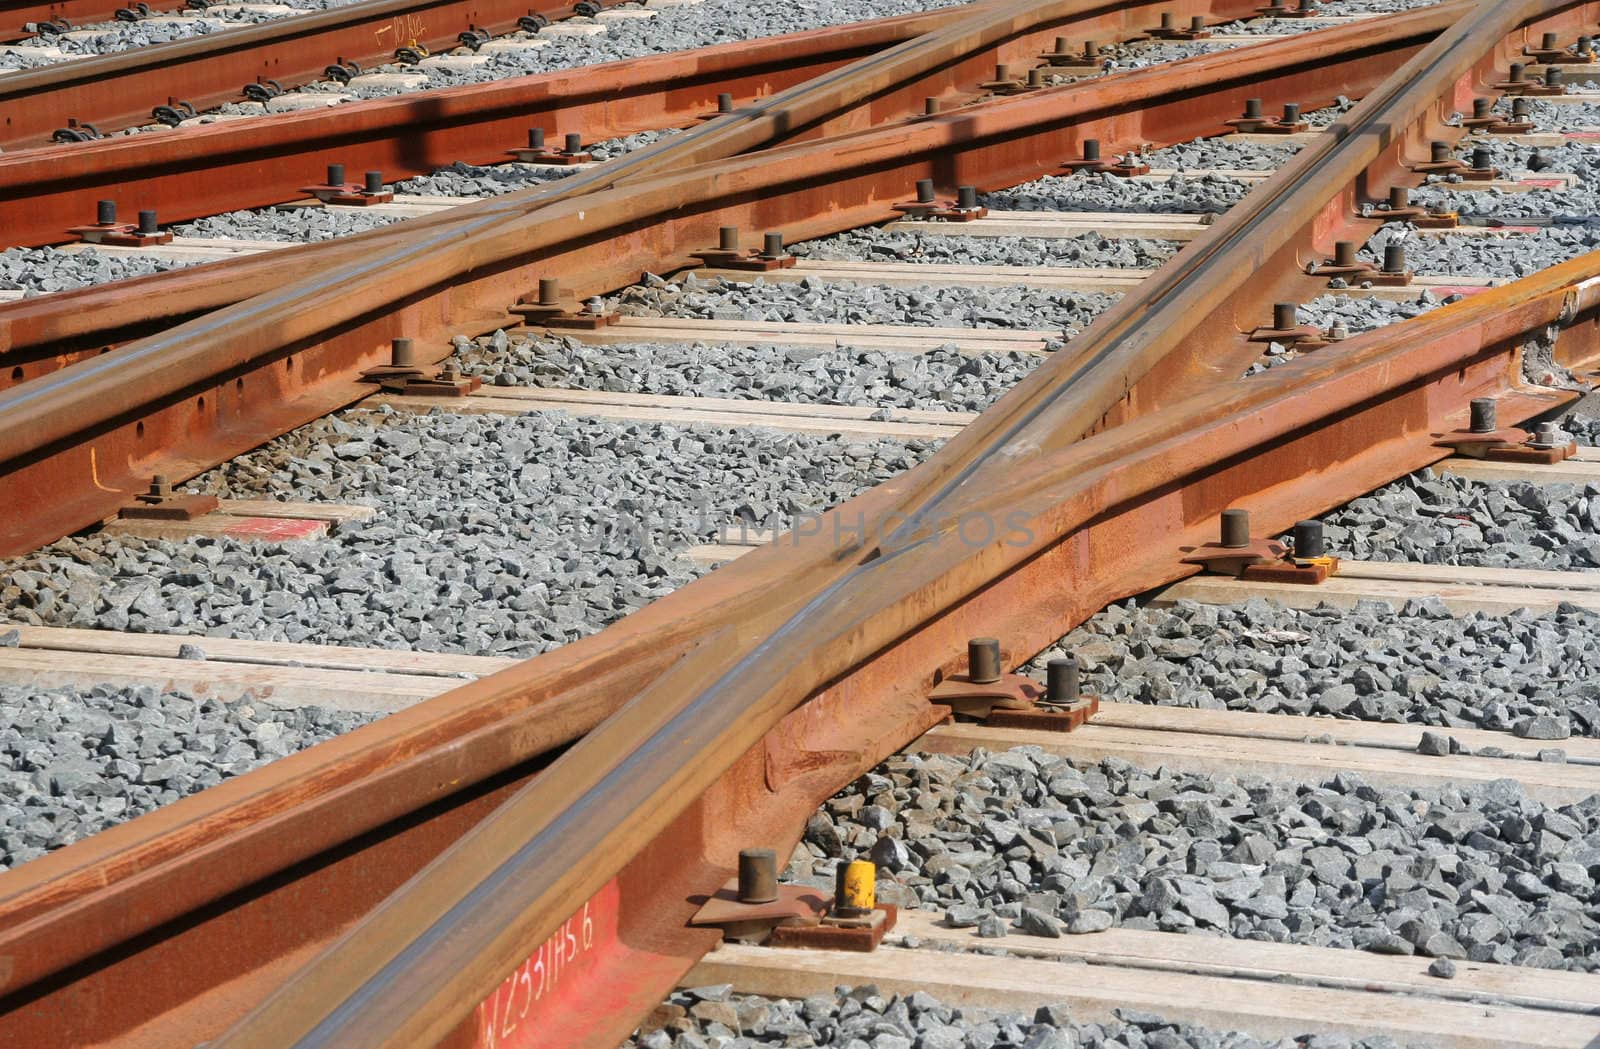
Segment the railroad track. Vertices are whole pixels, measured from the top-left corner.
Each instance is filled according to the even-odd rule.
[[[1592,635],[1595,456],[1502,428],[1563,413],[1593,368],[1594,257],[1581,252],[1591,107],[1580,90],[1533,106],[1537,125],[1470,132],[1455,121],[1549,33],[1568,44],[1600,20],[1589,4],[1439,5],[1037,90],[1007,76],[1068,42],[1256,12],[1035,2],[854,28],[840,35],[875,58],[828,51],[822,35],[708,59],[752,81],[790,45],[804,71],[703,122],[710,76],[669,102],[670,63],[607,132],[685,129],[559,180],[480,200],[399,199],[414,217],[316,246],[178,242],[129,250],[227,254],[220,262],[0,306],[12,384],[0,397],[12,618],[0,676],[40,687],[205,690],[231,703],[197,712],[249,733],[255,755],[217,749],[207,791],[163,749],[125,751],[114,722],[96,752],[134,765],[147,813],[0,876],[9,972],[0,1027],[25,1044],[610,1044],[671,1045],[674,1033],[829,1038],[1048,1040],[1100,1019],[1193,1040],[1192,1023],[1272,1037],[1319,1031],[1457,1045],[1580,1045],[1593,1041],[1593,705],[1580,683]],[[869,856],[899,923],[870,955],[729,943],[691,919],[752,847],[790,858],[785,908],[832,888],[837,860]],[[1040,691],[1051,654],[1074,652],[1100,710],[1073,733],[945,722],[952,680],[991,659],[1009,698]],[[1312,558],[1233,578],[1185,562],[1238,507],[1252,515],[1221,559],[1281,557],[1266,539],[1321,514],[1341,571],[1311,586]],[[205,478],[225,499],[207,514],[110,520],[156,473],[181,481],[283,434]],[[649,539],[587,614],[598,580],[569,575],[600,524]],[[398,501],[457,540],[457,559],[425,556],[387,518]],[[550,512],[517,522],[490,566],[471,537],[502,507],[529,501]],[[648,521],[705,491],[740,508],[733,522]],[[398,650],[324,644],[301,599]],[[239,776],[244,764],[381,713],[384,719]],[[284,173],[193,213],[281,201]],[[465,447],[516,467],[513,481],[451,470]],[[85,769],[43,764],[41,789],[71,798]],[[1156,174],[1096,175],[1089,141]],[[291,118],[351,129],[387,102]],[[142,154],[95,143],[63,150],[137,168]],[[279,550],[268,589],[247,582],[254,550]],[[147,550],[159,558],[159,587],[126,570]],[[496,601],[549,625],[530,633],[492,611]],[[103,604],[89,576],[115,561],[116,588]],[[948,1005],[1022,1011],[1015,1020],[951,1014]],[[653,446],[701,460],[687,476]],[[100,533],[27,552],[98,521]],[[804,1010],[735,993],[811,999]]]

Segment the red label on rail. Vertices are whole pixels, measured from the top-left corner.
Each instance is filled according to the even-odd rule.
[[[1567,185],[1566,181],[1562,179],[1552,178],[1525,178],[1517,180],[1519,184],[1539,188],[1562,188]]]
[[[551,1040],[548,1018],[595,1007],[593,979],[606,955],[616,947],[620,894],[619,885],[614,879],[572,916],[520,966],[477,1008],[478,1049],[564,1049],[557,1040]]]

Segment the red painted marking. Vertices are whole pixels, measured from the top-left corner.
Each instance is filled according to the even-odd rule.
[[[257,540],[291,540],[317,538],[327,531],[327,522],[317,520],[290,518],[239,517],[236,524],[230,524],[223,534],[234,538]]]
[[[1527,178],[1518,180],[1520,184],[1530,186],[1541,188],[1563,188],[1566,184],[1565,180],[1549,178]]]
[[[1477,294],[1490,290],[1488,286],[1444,286],[1429,286],[1426,290],[1438,297],[1445,297],[1453,294],[1457,295],[1466,296]]]
[[[1593,141],[1600,140],[1600,131],[1580,131],[1565,133],[1565,138],[1570,141]]]

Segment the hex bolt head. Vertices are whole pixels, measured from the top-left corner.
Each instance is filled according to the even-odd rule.
[[[1479,120],[1488,118],[1491,115],[1493,100],[1486,97],[1475,97],[1473,101],[1473,118]]]
[[[454,382],[459,380],[461,374],[459,366],[456,361],[445,361],[441,367],[440,377],[448,382]]]
[[[717,95],[717,112],[726,114],[733,112],[733,98],[730,92],[722,92]]]
[[[1246,98],[1244,112],[1244,119],[1261,119],[1263,114],[1262,101],[1260,98]]]
[[[1391,241],[1385,245],[1384,250],[1382,272],[1390,274],[1396,274],[1404,272],[1406,265],[1405,245],[1401,242]]]
[[[1301,107],[1299,103],[1285,103],[1281,122],[1285,124],[1294,124],[1299,121],[1301,114]]]
[[[1390,210],[1401,210],[1409,208],[1409,188],[1402,186],[1392,186],[1388,194],[1388,206]]]
[[[384,191],[383,175],[381,171],[374,170],[365,172],[364,181],[364,192],[368,195],[377,195]]]
[[[1476,146],[1472,153],[1472,166],[1474,170],[1485,171],[1492,168],[1492,150],[1486,146]]]
[[[957,205],[959,210],[966,211],[974,210],[978,207],[977,192],[974,186],[959,186]]]
[[[535,150],[543,149],[545,146],[545,130],[542,128],[528,128],[527,136],[528,148]]]
[[[764,236],[762,256],[768,259],[782,258],[785,254],[782,232],[766,232]]]
[[[1357,245],[1351,241],[1339,241],[1335,243],[1334,261],[1335,267],[1348,268],[1356,265],[1357,257]]]
[[[599,315],[604,313],[605,306],[603,298],[598,295],[594,295],[584,302],[584,309],[591,314],[595,315]]]
[[[97,202],[96,223],[103,226],[116,225],[117,209],[115,201],[109,200],[102,200]]]
[[[1276,303],[1273,308],[1273,325],[1275,330],[1283,331],[1295,328],[1297,324],[1297,313],[1298,305],[1294,303]]]
[[[918,203],[930,204],[936,201],[934,189],[934,183],[932,179],[920,179],[915,182],[916,194],[916,199]]]
[[[166,474],[156,474],[152,476],[149,491],[150,496],[167,497],[172,494],[172,486]]]
[[[326,170],[326,184],[330,186],[344,186],[346,177],[345,168],[343,164],[328,164]]]
[[[402,337],[391,340],[391,366],[401,368],[410,368],[416,366],[416,358],[413,339]]]
[[[752,904],[770,903],[778,898],[777,866],[775,850],[768,848],[748,848],[740,851],[738,858],[738,881],[737,898],[739,903]]]
[[[1250,524],[1248,511],[1241,509],[1225,509],[1220,514],[1220,545],[1225,548],[1236,549],[1248,547],[1250,543]]]
[[[582,136],[578,133],[568,133],[564,135],[564,152],[570,155],[582,152]]]
[[[1336,322],[1327,331],[1327,337],[1329,341],[1343,341],[1349,337],[1349,329],[1345,324]]]
[[[973,683],[987,684],[1001,680],[1001,652],[998,638],[971,638],[968,643],[968,677]]]
[[[1561,68],[1557,66],[1551,66],[1546,72],[1544,78],[1544,82],[1547,87],[1559,86],[1563,85],[1565,81],[1563,72]]]
[[[1498,429],[1497,420],[1496,401],[1492,398],[1475,398],[1470,403],[1471,418],[1470,423],[1470,430],[1474,433],[1490,433]]]
[[[723,252],[738,252],[740,239],[738,227],[730,226],[721,226],[719,230],[719,250]]]
[[[1319,558],[1325,556],[1325,547],[1323,525],[1319,520],[1301,520],[1294,525],[1293,535],[1294,555],[1299,558]]]
[[[1535,443],[1545,448],[1554,447],[1560,443],[1562,435],[1559,430],[1556,422],[1540,422],[1536,427]]]
[[[1081,696],[1080,683],[1080,665],[1075,656],[1069,654],[1063,657],[1049,660],[1047,664],[1046,701],[1051,706],[1068,706],[1077,702]]]
[[[1099,139],[1085,139],[1082,144],[1082,157],[1084,160],[1095,161],[1099,160],[1101,156],[1101,144]]]
[[[159,230],[157,219],[157,212],[153,210],[140,210],[138,214],[138,223],[139,233],[147,235],[156,234]]]
[[[1531,100],[1523,96],[1518,96],[1513,98],[1512,103],[1512,114],[1514,120],[1522,120],[1531,116]]]
[[[539,283],[539,306],[559,306],[561,285],[559,278],[540,278]]]

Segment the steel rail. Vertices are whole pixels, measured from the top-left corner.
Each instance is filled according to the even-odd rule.
[[[91,220],[97,200],[113,199],[125,215],[151,208],[166,222],[299,199],[301,186],[320,178],[326,163],[343,163],[350,171],[381,170],[390,180],[426,173],[456,161],[487,163],[503,160],[531,126],[542,127],[553,142],[565,131],[582,129],[586,142],[692,123],[714,109],[718,92],[729,92],[738,106],[966,17],[964,7],[587,67],[580,78],[561,72],[346,104],[337,107],[184,129],[182,134],[128,136],[0,156],[0,228],[9,244],[35,245],[67,241],[69,228]],[[1130,4],[1085,4],[1055,31],[1105,40],[1136,38],[1168,8],[1154,0]],[[989,65],[1033,60],[1027,41],[999,40],[983,52]],[[909,113],[898,92],[861,111],[856,127]],[[1215,0],[1195,12],[1220,22],[1251,13],[1249,0]],[[950,93],[954,70],[926,88]]]
[[[1246,91],[1316,105],[1367,91],[1447,23],[1452,9],[1441,8],[1313,33],[1297,39],[969,107],[958,113],[698,169],[679,178],[663,176],[570,200],[545,202],[523,193],[463,207],[459,218],[376,249],[369,239],[363,258],[90,360],[84,360],[0,394],[0,410],[17,423],[0,433],[0,463],[18,492],[39,492],[37,516],[0,523],[0,553],[14,552],[105,516],[156,471],[182,477],[360,395],[359,370],[384,362],[388,338],[406,334],[442,355],[449,334],[493,329],[516,321],[505,309],[544,272],[582,275],[575,290],[587,294],[629,283],[643,270],[664,271],[694,263],[688,252],[716,241],[718,224],[781,229],[793,240],[887,219],[918,176],[1000,187],[1050,172],[1081,138],[1098,137],[1116,147],[1190,140],[1217,131]],[[49,348],[63,326],[95,324],[56,305],[33,308],[33,333],[16,331],[30,310],[0,308],[0,346],[30,339]]]
[[[939,522],[897,543],[879,521],[856,530],[856,541],[814,554],[823,565],[751,619],[721,628],[710,644],[686,656],[489,819],[468,834],[217,1045],[432,1045],[468,1019],[468,1010],[580,908],[604,896],[617,872],[642,866],[652,877],[632,905],[686,912],[688,895],[671,876],[689,867],[708,890],[707,863],[726,872],[739,842],[705,832],[674,865],[661,862],[684,818],[762,810],[765,838],[794,843],[805,816],[801,807],[775,811],[771,745],[786,716],[801,720],[793,735],[825,738],[858,711],[880,723],[899,715],[904,732],[831,755],[810,746],[807,770],[834,763],[833,787],[922,725],[915,707],[943,653],[956,653],[963,632],[1003,625],[1017,652],[1033,652],[1106,600],[1186,573],[1172,550],[1132,540],[1153,535],[1199,538],[1217,512],[1247,491],[1260,501],[1269,528],[1351,496],[1441,455],[1432,437],[1462,420],[1465,397],[1516,383],[1520,339],[1495,343],[1486,334],[1535,294],[1541,324],[1580,322],[1560,351],[1592,359],[1596,284],[1594,256],[1556,269],[1556,287],[1534,279],[1361,339],[1316,363],[1242,383],[1221,383],[1187,401],[1066,449],[1050,448],[1060,435],[1030,401],[1047,386],[1052,398],[1084,385],[1105,396],[1105,358],[1091,352],[1065,354],[1031,390],[1017,390],[928,463],[895,482],[898,517]],[[1529,3],[1480,7],[1423,52],[1400,77],[1409,91],[1452,89],[1524,23],[1586,25],[1593,16],[1584,6]],[[1003,507],[1018,526],[1004,541],[962,542],[953,522],[974,505],[992,504],[993,487],[972,481],[980,467],[1024,473]],[[1518,414],[1558,405],[1576,394],[1543,392],[1512,401]],[[1385,435],[1371,452],[1351,438]],[[1325,469],[1312,485],[1303,480],[1314,462]],[[1198,479],[1173,470],[1208,465]],[[1449,56],[1466,52],[1465,74]],[[1331,476],[1324,465],[1348,457]],[[1109,466],[1094,459],[1114,448]]]
[[[0,148],[11,150],[49,144],[56,130],[87,122],[103,133],[154,122],[151,111],[157,106],[187,102],[200,111],[242,98],[244,85],[271,80],[289,88],[325,78],[325,68],[336,62],[370,64],[393,61],[397,47],[421,47],[432,50],[456,46],[458,34],[477,27],[497,34],[517,28],[518,18],[534,14],[551,21],[569,16],[573,7],[564,0],[365,0],[350,5],[203,36],[68,62],[0,77]]]

